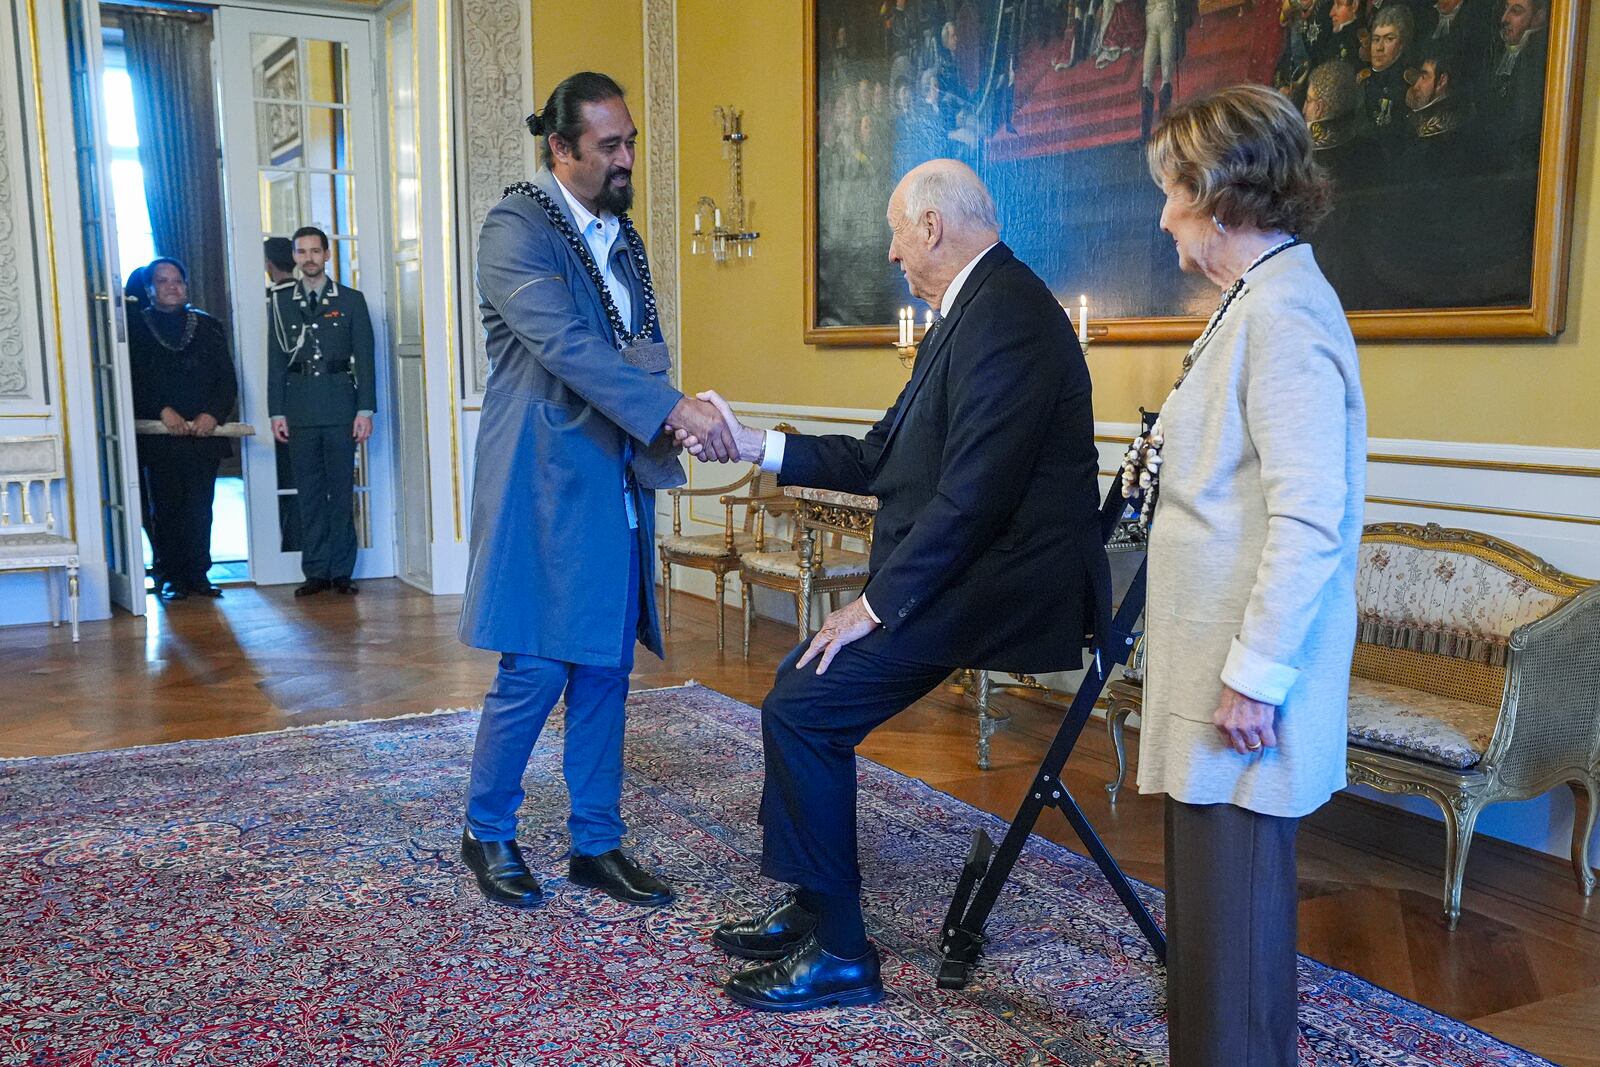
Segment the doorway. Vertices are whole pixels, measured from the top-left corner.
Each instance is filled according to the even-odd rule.
[[[156,256],[173,256],[190,267],[190,301],[224,325],[239,394],[230,419],[253,428],[220,462],[212,513],[210,582],[274,584],[301,581],[296,491],[285,458],[271,436],[267,392],[264,240],[311,224],[329,233],[332,254],[327,273],[341,286],[363,290],[376,334],[377,433],[357,450],[353,504],[359,549],[356,578],[394,575],[392,483],[384,276],[378,261],[385,242],[377,159],[383,131],[376,118],[371,20],[227,6],[203,7],[135,0],[99,5],[70,0],[82,41],[80,76],[74,79],[82,178],[86,173],[84,214],[99,243],[90,258],[91,314],[106,352],[95,357],[103,472],[122,492],[109,494],[106,510],[107,543],[117,545],[126,589],[113,602],[141,614],[147,588],[149,495],[133,448],[129,327],[145,291],[122,283]],[[148,26],[170,24],[184,32],[166,34],[168,51],[152,56]],[[371,249],[372,269],[362,276],[361,249]],[[192,150],[184,151],[183,132],[198,133]]]

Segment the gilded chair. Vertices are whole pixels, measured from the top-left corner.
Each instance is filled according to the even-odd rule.
[[[1564,572],[1514,545],[1475,531],[1383,522],[1365,527],[1356,578],[1358,619],[1348,710],[1348,780],[1390,793],[1424,796],[1440,806],[1445,824],[1444,921],[1451,930],[1458,925],[1467,856],[1478,816],[1491,803],[1530,799],[1567,783],[1576,801],[1570,857],[1581,894],[1592,895],[1596,881],[1587,850],[1600,804],[1600,585]],[[1107,787],[1114,801],[1126,772],[1122,725],[1141,706],[1143,665],[1138,652],[1126,676],[1111,684],[1107,722],[1118,760],[1117,779]]]
[[[717,646],[720,653],[725,647],[724,599],[727,575],[739,569],[741,555],[753,549],[756,543],[755,527],[760,517],[773,508],[781,509],[785,501],[774,474],[763,471],[755,464],[741,478],[727,485],[698,489],[683,487],[667,490],[673,506],[673,528],[671,534],[662,534],[658,540],[663,579],[663,626],[668,633],[671,629],[673,596],[672,570],[675,565],[713,573],[717,608]],[[723,529],[718,533],[688,534],[683,533],[683,501],[715,496],[723,509]],[[794,433],[794,427],[780,423],[775,429]],[[743,513],[737,529],[735,523],[735,508],[741,508]],[[740,488],[746,490],[745,495],[735,495]]]
[[[811,597],[826,594],[831,610],[837,610],[841,592],[859,592],[867,583],[871,530],[849,540],[861,542],[859,550],[845,547],[846,534],[839,530],[818,531],[814,540],[807,582],[805,554],[800,547],[789,542],[768,540],[765,531],[766,516],[794,511],[794,500],[782,497],[782,503],[759,505],[755,528],[755,545],[741,556],[740,575],[743,606],[743,654],[748,659],[754,617],[752,587],[770,588],[791,596],[795,599],[798,639],[802,642],[809,638]]]
[[[64,456],[61,438],[55,434],[0,438],[0,572],[42,570],[46,573],[48,605],[53,626],[61,625],[55,572],[64,573],[72,638],[75,643],[79,641],[79,556],[76,541],[59,533],[52,500],[57,485],[64,477]]]

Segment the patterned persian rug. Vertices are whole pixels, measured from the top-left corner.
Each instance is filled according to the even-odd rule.
[[[875,1008],[776,1017],[742,1012],[718,990],[731,964],[706,938],[721,917],[757,908],[774,890],[755,873],[761,760],[757,712],[693,685],[632,696],[625,806],[635,852],[679,887],[675,906],[644,913],[565,883],[563,792],[555,721],[531,767],[522,841],[552,897],[531,913],[490,907],[473,890],[456,856],[464,781],[476,720],[471,711],[0,764],[0,1065],[623,1065],[627,1067],[1164,1064],[1163,975],[1093,864],[1042,840],[1031,844],[991,921],[989,950],[969,989],[937,991],[935,933],[973,826],[985,825],[998,840],[1000,822],[902,775],[862,761],[860,796],[869,924],[884,954],[889,997]],[[1540,1060],[1344,973],[1301,960],[1302,1064],[1389,1067],[1545,1064]],[[1142,890],[1159,916],[1161,894]]]

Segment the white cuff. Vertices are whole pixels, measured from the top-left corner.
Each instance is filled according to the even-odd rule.
[[[881,620],[871,606],[864,594],[859,599],[862,606],[874,623],[880,626],[882,625]]]
[[[1221,674],[1221,680],[1231,688],[1245,696],[1270,705],[1281,706],[1298,678],[1300,670],[1276,662],[1251,650],[1235,636]]]
[[[281,415],[271,415],[269,418],[269,423],[286,422],[286,417]]]
[[[782,432],[771,430],[765,430],[765,449],[759,465],[764,472],[776,473],[781,470],[785,450],[786,434]]]
[[[372,418],[375,413],[371,410],[360,410],[356,413],[358,417]]]

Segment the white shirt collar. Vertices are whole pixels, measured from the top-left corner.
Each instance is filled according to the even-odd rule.
[[[945,292],[940,305],[940,317],[943,318],[949,314],[962,288],[980,260],[999,243],[995,242],[987,247],[964,266],[952,280]]]
[[[618,223],[614,214],[602,218],[587,209],[567,188],[559,179],[555,178],[556,183],[560,189],[573,216],[580,233],[587,233],[591,223],[599,223],[603,231]]]

